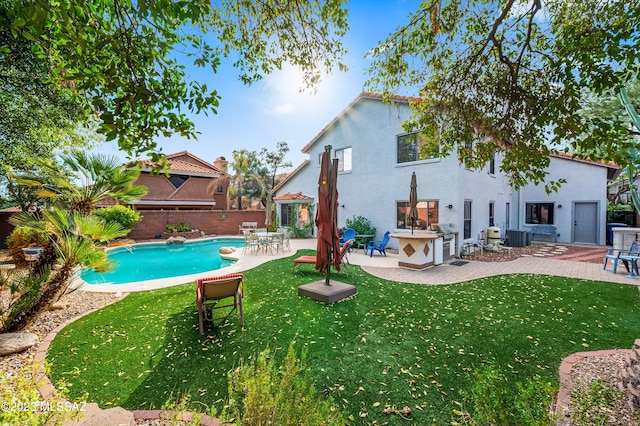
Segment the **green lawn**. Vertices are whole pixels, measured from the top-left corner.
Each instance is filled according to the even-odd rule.
[[[413,424],[448,424],[454,418],[455,401],[461,401],[460,392],[468,389],[475,369],[490,363],[501,369],[514,384],[536,374],[557,382],[557,369],[563,357],[578,351],[631,347],[640,334],[640,299],[637,287],[548,276],[506,275],[452,285],[430,286],[385,281],[367,274],[355,266],[347,279],[342,273],[333,277],[357,286],[357,296],[329,307],[297,295],[297,286],[323,278],[310,267],[294,276],[291,272],[291,258],[270,262],[245,273],[245,328],[238,327],[238,316],[231,316],[227,324],[200,337],[193,284],[133,294],[68,326],[55,338],[48,355],[53,381],[63,378],[71,387],[71,398],[87,398],[103,407],[120,406],[130,409],[160,408],[168,399],[189,393],[197,411],[204,405],[221,407],[227,392],[227,372],[237,366],[239,359],[251,360],[268,346],[278,357],[283,357],[291,341],[308,351],[307,360],[318,390],[332,395],[337,403],[360,424],[408,424],[397,416],[382,414],[385,405],[411,406]]]

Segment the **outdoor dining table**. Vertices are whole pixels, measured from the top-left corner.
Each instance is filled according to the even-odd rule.
[[[278,232],[255,232],[260,242],[259,247],[263,249],[266,253],[267,249],[273,253],[272,245],[274,241],[273,240],[274,237],[280,235]]]
[[[376,235],[370,234],[356,234],[355,236],[355,240],[354,245],[355,249],[366,249],[367,245],[375,236]]]

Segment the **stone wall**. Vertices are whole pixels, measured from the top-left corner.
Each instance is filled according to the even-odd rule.
[[[637,339],[634,344],[630,353],[627,357],[624,367],[619,371],[619,381],[618,386],[627,399],[629,404],[634,411],[640,409],[640,339]]]

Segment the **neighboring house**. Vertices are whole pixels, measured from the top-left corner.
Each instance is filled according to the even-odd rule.
[[[499,171],[501,159],[499,155],[482,170],[470,170],[461,165],[456,155],[438,158],[437,147],[430,146],[415,133],[406,133],[401,126],[411,115],[408,97],[393,97],[393,104],[385,103],[379,94],[362,93],[301,150],[310,157],[272,190],[281,225],[294,224],[301,219],[291,215],[316,204],[320,157],[326,145],[332,145],[332,157],[339,159],[338,190],[339,194],[338,225],[344,227],[347,218],[361,215],[369,219],[377,229],[377,239],[386,231],[409,232],[407,219],[411,175],[414,171],[417,177],[418,207],[419,219],[414,228],[425,229],[432,223],[451,224],[458,233],[458,251],[463,240],[477,241],[490,225],[501,228],[503,237],[507,229],[527,229],[536,221],[542,223],[549,221],[558,227],[559,241],[593,242],[604,245],[606,213],[606,183],[617,168],[597,163],[570,159],[560,155],[553,156],[548,170],[550,179],[564,177],[568,181],[556,194],[546,195],[543,187],[528,186],[516,192],[512,189],[507,175]],[[590,216],[588,228],[595,231],[595,240],[581,241],[585,232],[577,232],[572,222],[578,217]],[[536,209],[554,213],[550,216],[536,215]],[[398,248],[397,240],[392,239],[389,246]]]
[[[137,185],[145,185],[148,189],[148,193],[140,200],[130,205],[136,210],[228,210],[228,182],[221,183],[211,190],[209,186],[213,180],[225,175],[226,161],[223,157],[216,159],[215,165],[207,162],[186,151],[166,155],[166,161],[171,167],[167,175],[163,173],[152,174],[152,164],[150,160],[142,161],[143,168],[140,176],[136,182]]]

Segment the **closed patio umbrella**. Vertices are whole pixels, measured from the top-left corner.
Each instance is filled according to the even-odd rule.
[[[340,265],[341,261],[339,253],[340,252],[338,231],[336,220],[337,192],[336,184],[337,178],[337,164],[331,164],[330,154],[331,150],[331,145],[326,145],[325,151],[322,155],[320,175],[318,182],[318,206],[315,221],[318,231],[316,264],[315,269],[326,274],[326,278],[325,285],[329,285],[331,264],[333,263],[336,269],[340,271]]]
[[[417,190],[417,184],[416,175],[414,171],[412,174],[410,188],[409,204],[410,208],[408,218],[411,222],[411,231],[412,235],[415,222],[418,218],[417,203],[418,203]]]

